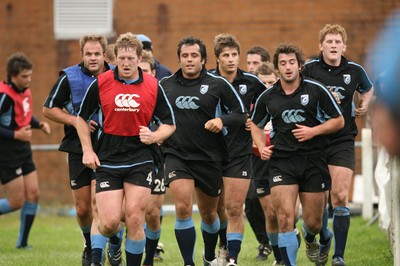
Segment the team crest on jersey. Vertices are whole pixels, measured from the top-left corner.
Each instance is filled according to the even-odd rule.
[[[240,85],[239,86],[239,90],[240,94],[242,94],[243,95],[247,93],[247,85],[243,84],[242,84]]]
[[[305,106],[306,105],[309,103],[309,95],[307,94],[303,95],[301,95],[301,104]]]
[[[201,85],[200,89],[200,93],[203,94],[207,93],[208,91],[209,85]]]
[[[351,81],[351,77],[350,74],[343,74],[344,83],[348,85],[348,83],[349,85]]]

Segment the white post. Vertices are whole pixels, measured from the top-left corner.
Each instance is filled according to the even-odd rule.
[[[362,166],[363,188],[363,198],[362,211],[362,215],[364,219],[371,219],[373,216],[373,201],[372,203],[373,195],[372,187],[373,185],[373,157],[372,144],[371,129],[367,128],[362,128]]]
[[[400,245],[399,241],[400,237],[400,209],[399,211],[400,205],[400,181],[399,183],[400,175],[400,162],[398,158],[393,158],[391,161],[391,179],[392,187],[391,185],[392,193],[392,202],[391,200],[392,206],[392,211],[391,216],[392,228],[393,230],[391,235],[393,243],[394,263],[395,266],[400,266]]]

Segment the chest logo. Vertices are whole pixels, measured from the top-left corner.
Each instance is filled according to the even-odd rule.
[[[208,91],[209,85],[201,85],[200,88],[200,93],[203,94],[207,93]]]
[[[305,106],[309,103],[309,95],[307,94],[303,95],[301,95],[301,103],[304,107]]]
[[[132,98],[140,98],[140,96],[136,94],[118,94],[115,98],[115,103],[117,106],[122,108],[123,107],[129,108],[130,107],[135,108],[141,105]]]
[[[243,95],[247,93],[247,86],[248,85],[242,84],[240,85],[239,86],[239,93]]]
[[[343,74],[343,78],[344,82],[346,85],[350,84],[351,80],[351,75],[349,74]]]
[[[195,100],[199,101],[199,98],[194,96],[179,96],[175,101],[176,106],[180,109],[192,109],[194,110],[199,108],[200,107],[196,104]]]
[[[27,97],[25,98],[24,98],[23,102],[22,102],[24,114],[24,116],[25,118],[28,114],[30,109],[29,98]]]
[[[301,115],[305,112],[303,110],[299,109],[293,109],[291,110],[286,110],[282,112],[282,120],[286,123],[288,124],[293,123],[297,123],[305,121],[305,117],[304,117]]]

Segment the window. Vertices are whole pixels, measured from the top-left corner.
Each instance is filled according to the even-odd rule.
[[[115,32],[113,30],[113,4],[114,0],[54,0],[54,27],[55,37],[57,40],[78,39],[83,35],[88,34],[101,34],[107,37],[111,37],[115,36]]]

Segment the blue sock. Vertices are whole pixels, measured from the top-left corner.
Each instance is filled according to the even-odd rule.
[[[281,256],[278,244],[278,233],[268,233],[268,236],[273,250],[274,256],[276,261],[282,261],[282,256]]]
[[[296,260],[298,249],[298,243],[295,232],[291,231],[292,232],[280,233],[278,235],[278,243],[281,255],[285,265],[296,265]]]
[[[91,237],[91,242],[92,258],[91,262],[94,263],[100,263],[102,262],[104,257],[104,253],[106,246],[108,238],[100,234],[92,234]]]
[[[219,244],[221,247],[221,245],[226,247],[227,245],[227,226],[228,222],[227,220],[221,223],[220,222],[219,237],[220,241]]]
[[[228,253],[228,259],[234,259],[235,263],[237,263],[238,256],[241,249],[241,244],[243,240],[243,234],[241,233],[228,233],[227,236],[228,247],[227,245]]]
[[[215,248],[217,244],[218,238],[218,233],[220,226],[220,222],[218,216],[217,218],[213,224],[205,224],[202,220],[201,223],[201,229],[203,237],[204,245],[204,256],[207,261],[212,261],[215,257]]]
[[[132,240],[128,238],[127,236],[125,245],[126,261],[126,265],[135,266],[140,266],[141,264],[143,252],[145,245],[146,239],[141,240],[137,241]]]
[[[346,245],[348,232],[349,231],[350,221],[350,211],[347,207],[341,206],[340,207],[336,207],[333,212],[333,229],[335,241],[335,252],[334,257],[339,257],[344,258],[344,253]]]
[[[146,235],[145,254],[145,258],[143,264],[146,265],[153,265],[154,257],[157,247],[158,243],[161,233],[161,229],[160,229],[156,231],[152,231],[147,228],[145,231]]]
[[[34,220],[38,205],[37,203],[31,202],[25,202],[21,210],[21,213],[20,218],[21,222],[19,234],[17,242],[17,247],[24,247],[28,245],[27,242],[29,233]]]
[[[331,237],[331,233],[328,226],[329,211],[328,208],[326,208],[323,215],[322,220],[322,227],[320,233],[320,242],[322,245],[326,245],[329,241]]]
[[[12,207],[11,207],[7,198],[2,198],[4,199],[0,199],[0,215],[3,214],[5,214],[13,211]]]
[[[193,221],[191,217],[185,219],[176,219],[174,229],[175,227],[175,234],[181,254],[184,260],[184,265],[194,265],[194,250],[196,239],[196,232]]]

